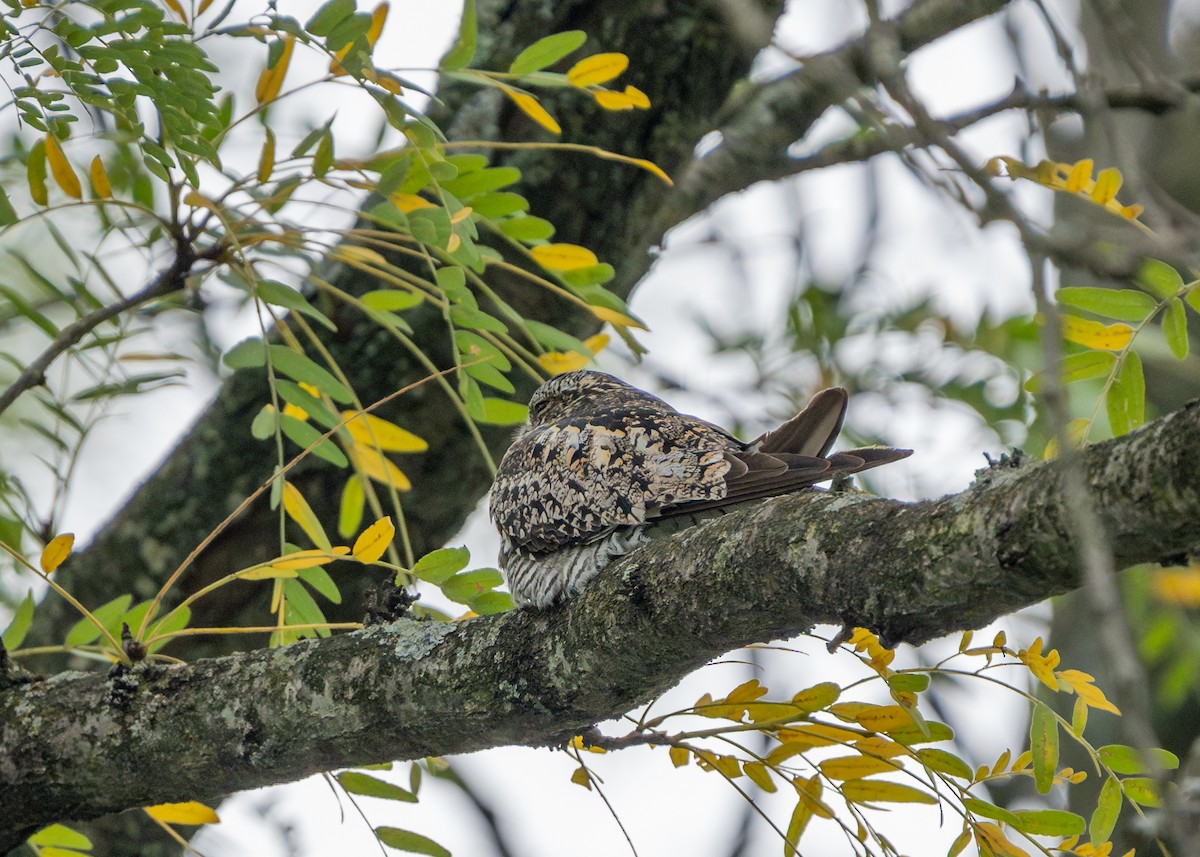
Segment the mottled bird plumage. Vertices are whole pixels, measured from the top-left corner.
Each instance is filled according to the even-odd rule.
[[[797,490],[907,456],[911,451],[877,447],[827,455],[839,432],[845,412],[847,394],[838,387],[820,392],[794,419],[748,443],[699,418],[681,414],[664,401],[604,373],[582,370],[557,376],[538,389],[530,400],[530,422],[502,458],[490,496],[490,514],[502,537],[500,560],[516,602],[543,606],[574,591],[610,561],[641,544],[653,529],[674,530],[743,502]]]

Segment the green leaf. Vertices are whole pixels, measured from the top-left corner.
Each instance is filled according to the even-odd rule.
[[[464,547],[438,549],[419,559],[413,567],[412,572],[417,578],[436,585],[441,584],[458,572],[465,569],[470,559],[470,554],[468,549]]]
[[[532,242],[551,239],[555,232],[555,228],[553,224],[542,218],[534,216],[523,216],[510,218],[499,222],[498,227],[503,234],[514,240],[524,242]]]
[[[1150,777],[1131,777],[1121,781],[1121,786],[1124,793],[1130,800],[1142,806],[1157,807],[1161,805],[1161,800],[1156,782]]]
[[[286,402],[302,409],[318,422],[328,429],[333,428],[341,422],[341,418],[326,406],[323,402],[295,383],[284,379],[276,379],[276,389],[280,396]]]
[[[342,538],[348,538],[359,530],[362,522],[365,506],[365,495],[363,485],[357,475],[351,475],[347,480],[343,488],[339,507],[338,532]]]
[[[1188,330],[1185,306],[1182,300],[1178,298],[1172,298],[1168,303],[1162,324],[1163,332],[1168,345],[1176,359],[1183,360],[1188,356],[1189,348]]]
[[[340,604],[343,599],[336,583],[330,576],[323,567],[312,567],[298,570],[298,577],[333,604]]]
[[[0,187],[0,227],[10,225],[16,222],[19,218],[6,192]]]
[[[471,205],[474,211],[481,216],[487,218],[498,218],[529,210],[529,203],[523,196],[509,191],[482,194],[474,198]]]
[[[952,753],[936,748],[924,748],[917,751],[917,757],[924,765],[932,770],[970,781],[973,777],[974,772],[970,765]]]
[[[414,793],[394,784],[363,773],[352,771],[344,771],[335,776],[339,783],[346,791],[355,794],[405,802],[417,802],[417,797]]]
[[[278,412],[269,406],[263,406],[253,419],[250,430],[252,437],[258,440],[266,440],[274,435]]]
[[[27,843],[41,847],[55,847],[73,849],[81,851],[91,850],[93,845],[89,838],[80,832],[61,824],[52,824],[40,830],[28,838]]]
[[[253,337],[242,341],[224,355],[223,361],[228,368],[235,370],[250,368],[256,368],[264,366],[266,361],[266,351],[262,338]]]
[[[585,43],[587,36],[585,32],[580,30],[572,30],[554,34],[540,39],[519,53],[510,66],[509,73],[518,76],[541,70],[555,63],[576,50]]]
[[[1112,744],[1099,748],[1098,754],[1100,762],[1116,774],[1127,775],[1148,773],[1149,769],[1143,760],[1142,755],[1137,749],[1126,745]],[[1158,766],[1165,770],[1173,770],[1178,768],[1180,761],[1177,755],[1164,749],[1154,748],[1147,752],[1155,759]]]
[[[977,798],[965,798],[962,805],[966,811],[975,815],[1000,821],[1010,824],[1017,824],[1017,815],[1013,812]]]
[[[495,167],[472,172],[441,182],[442,188],[464,202],[476,195],[496,191],[518,182],[522,176],[520,170],[515,167]]]
[[[255,293],[259,298],[267,303],[285,308],[305,315],[315,320],[329,330],[336,332],[337,327],[326,315],[318,310],[302,295],[297,291],[279,282],[270,280],[262,280],[255,287]]]
[[[182,606],[171,611],[164,617],[150,626],[147,633],[147,638],[162,635],[167,635],[187,627],[191,617],[190,607]],[[167,644],[171,640],[162,640],[151,645],[148,650],[152,653],[157,651]],[[133,628],[133,623],[129,625]]]
[[[602,285],[615,278],[615,269],[611,264],[603,262],[593,266],[561,272],[560,275],[565,283],[575,289],[585,289],[590,286]]]
[[[509,328],[500,320],[486,312],[461,305],[455,305],[450,308],[450,319],[456,327],[487,331],[495,333],[506,333]]]
[[[486,591],[498,586],[503,582],[501,573],[497,569],[483,568],[456,574],[439,584],[446,597],[455,602],[466,604]]]
[[[341,468],[347,467],[349,462],[342,450],[328,438],[322,438],[322,432],[302,421],[287,414],[280,414],[280,428],[282,433],[302,449],[307,449],[315,443],[311,453]]]
[[[1068,287],[1057,290],[1055,297],[1060,304],[1082,309],[1107,318],[1135,321],[1144,321],[1157,308],[1158,302],[1145,292],[1131,289],[1118,290],[1114,289],[1089,287]]]
[[[920,693],[926,690],[930,683],[930,675],[921,673],[897,673],[887,678],[887,683],[891,691]]]
[[[384,289],[367,292],[361,298],[364,305],[371,309],[382,311],[398,312],[413,308],[424,302],[424,297],[417,293],[396,289]]]
[[[355,12],[356,6],[354,0],[327,0],[309,20],[304,28],[312,35],[324,37],[330,34],[336,26]]]
[[[583,342],[571,335],[551,326],[528,318],[525,325],[539,345],[548,350],[561,351],[573,351],[590,357],[591,353]]]
[[[1140,359],[1135,352],[1130,351],[1126,355],[1118,376],[1110,386],[1105,402],[1109,423],[1115,437],[1126,434],[1144,423],[1145,383]]]
[[[348,404],[354,400],[349,390],[329,372],[298,351],[283,345],[270,345],[268,349],[272,364],[276,370],[297,380],[310,384],[326,394],[339,403]]]
[[[464,367],[464,371],[481,383],[486,384],[506,394],[511,394],[515,392],[515,387],[503,373],[490,363],[472,363]]]
[[[1034,781],[1039,793],[1046,794],[1050,792],[1057,769],[1059,753],[1058,723],[1052,711],[1043,703],[1036,701],[1031,719],[1030,736],[1030,744],[1033,760]]]
[[[1114,777],[1108,777],[1102,787],[1096,809],[1091,818],[1088,827],[1088,831],[1091,842],[1097,846],[1108,840],[1115,826],[1121,807],[1122,792],[1119,781]]]
[[[285,620],[290,624],[323,624],[327,621],[319,606],[305,587],[296,579],[284,579],[282,584],[286,601],[285,612]],[[300,635],[314,635],[324,637],[330,636],[329,629],[320,628],[300,631]]]
[[[1060,810],[1020,810],[1015,813],[1018,821],[1013,825],[1025,834],[1065,837],[1080,835],[1084,832],[1086,826],[1084,818],[1074,813]]]
[[[466,0],[456,42],[449,52],[443,57],[440,67],[445,71],[453,71],[466,67],[474,57],[477,43],[477,20],[475,0]]]
[[[491,615],[506,612],[515,608],[515,603],[511,595],[506,592],[497,591],[493,589],[481,593],[467,602],[467,606],[480,615]]]
[[[133,599],[132,594],[124,594],[91,611],[93,617],[108,630],[113,631],[112,625],[125,615]],[[88,618],[84,617],[75,624],[68,632],[63,643],[68,647],[75,646],[87,645],[99,639],[102,633],[101,629]]]
[[[451,852],[433,840],[414,832],[392,827],[376,827],[375,833],[380,842],[392,848],[412,853],[422,854],[431,857],[451,857]],[[473,6],[473,2],[468,0],[468,4]]]
[[[1146,259],[1135,276],[1135,280],[1137,284],[1151,293],[1161,298],[1169,298],[1175,296],[1184,284],[1183,279],[1175,268],[1161,261],[1153,259]]]
[[[445,249],[449,236],[452,231],[449,216],[443,207],[417,209],[409,213],[408,218],[411,232],[413,237],[425,244]]]
[[[34,605],[32,590],[28,590],[26,595],[19,605],[10,624],[0,637],[4,649],[10,652],[16,651],[23,642],[31,623],[34,611]]]
[[[508,358],[495,346],[477,334],[467,330],[455,330],[455,342],[465,362],[481,359],[486,359],[488,363],[503,372],[511,371],[512,365]]]
[[[484,397],[482,404],[482,413],[475,417],[479,422],[495,425],[517,425],[528,421],[528,405],[492,397]]]

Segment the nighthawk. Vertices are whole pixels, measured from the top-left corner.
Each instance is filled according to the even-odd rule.
[[[644,542],[657,529],[677,529],[747,501],[800,490],[844,474],[850,474],[907,457],[912,451],[880,447],[828,454],[841,428],[847,404],[847,391],[836,387],[819,392],[799,415],[751,442],[742,442],[717,425],[679,412],[662,400],[600,371],[579,370],[554,377],[535,392],[529,402],[530,420],[502,458],[490,496],[490,517],[502,536],[500,560],[516,603],[544,606],[575,592],[610,561]]]

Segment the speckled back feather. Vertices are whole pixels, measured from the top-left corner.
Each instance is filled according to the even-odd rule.
[[[641,544],[654,522],[801,489],[843,473],[851,473],[908,456],[910,450],[866,449],[825,457],[840,429],[846,406],[846,391],[836,388],[818,393],[806,409],[783,425],[746,444],[713,424],[679,412],[660,399],[604,373],[582,370],[554,377],[535,392],[530,402],[530,423],[503,456],[490,497],[490,515],[502,536],[500,562],[517,603],[544,605],[575,590],[611,560]]]

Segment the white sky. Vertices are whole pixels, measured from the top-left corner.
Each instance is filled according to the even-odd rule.
[[[641,339],[651,348],[650,365],[693,386],[695,393],[670,396],[681,409],[720,420],[709,394],[736,388],[748,369],[736,360],[713,361],[693,321],[698,316],[746,326],[767,325],[782,312],[795,274],[790,213],[775,189],[759,187],[718,204],[706,217],[743,243],[755,290],[730,301],[725,249],[705,244],[709,223],[697,221],[674,230],[655,269],[638,291],[632,307],[653,329]],[[1003,227],[981,231],[961,213],[945,211],[894,162],[880,167],[884,201],[880,248],[873,261],[879,301],[901,303],[932,291],[950,314],[971,319],[986,309],[1005,315],[1031,306],[1023,253]],[[509,748],[456,759],[455,764],[494,805],[523,856],[628,854],[628,846],[599,798],[567,782],[574,765],[563,752]],[[713,775],[672,770],[664,751],[637,750],[592,760],[642,857],[684,854],[720,856],[728,850],[739,808],[735,794]],[[204,372],[192,370],[190,385],[124,401],[98,429],[80,468],[64,526],[86,538],[173,446],[216,387]],[[287,854],[278,841],[265,837],[255,815],[269,803],[268,817],[294,826],[300,855],[380,853],[366,826],[349,807],[345,823],[327,786],[317,778],[304,783],[242,795],[223,804],[224,822],[196,842],[207,856]],[[864,425],[888,423],[891,442],[918,450],[912,458],[881,473],[876,484],[892,496],[915,497],[962,489],[982,462],[981,451],[1000,452],[994,437],[961,415],[941,408],[935,417],[915,403],[897,414],[858,414]],[[1014,74],[997,21],[974,26],[921,52],[909,65],[913,86],[937,112],[958,110],[1010,90]],[[863,227],[857,167],[829,170],[799,179],[795,195],[818,273],[834,282],[851,272]],[[488,854],[476,818],[453,789],[427,777],[423,802],[414,806],[362,800],[373,823],[409,828],[433,837],[460,856]],[[393,0],[390,19],[376,54],[384,66],[433,67],[457,25],[458,4]],[[1023,738],[1019,713],[1002,698],[981,692],[966,723],[962,743],[980,764]],[[852,33],[840,24],[844,0],[791,2],[779,42],[799,54],[826,49]],[[763,682],[788,694],[824,679],[843,680],[852,661],[828,656],[820,647],[801,641],[808,655],[768,656]],[[359,139],[369,152],[379,124],[363,104],[339,97],[337,101],[311,98],[308,118],[316,125],[336,112],[339,139]],[[936,810],[912,820],[889,829],[901,851],[940,853],[960,829],[952,819],[939,831]],[[690,677],[670,697],[687,705],[704,691],[724,692],[752,675],[746,665],[726,662]],[[1001,118],[964,137],[981,162],[996,154],[1015,154],[1019,125]],[[466,542],[478,563],[491,562],[497,540],[480,512],[453,543]],[[243,98],[251,90],[262,56],[245,50],[214,58],[233,79],[240,68]],[[230,345],[254,330],[248,320],[226,315],[217,322],[217,336]],[[0,462],[30,475],[28,452],[0,439]],[[823,839],[816,824],[805,841],[808,854],[845,853],[837,837]],[[1040,619],[1018,618],[1005,622],[1011,640],[1030,640],[1041,631]],[[779,845],[759,822],[753,853],[778,853]],[[763,804],[783,828],[793,804],[772,798]],[[305,19],[314,1],[280,3],[282,11]],[[242,156],[252,165],[259,145],[248,130]],[[647,376],[619,360],[609,363],[638,383]],[[837,135],[846,129],[833,117],[817,134]],[[748,413],[764,413],[768,403],[752,398],[744,403]],[[785,62],[777,53],[762,63],[768,71]],[[160,346],[184,333],[163,330]],[[963,714],[969,701],[950,703]]]

